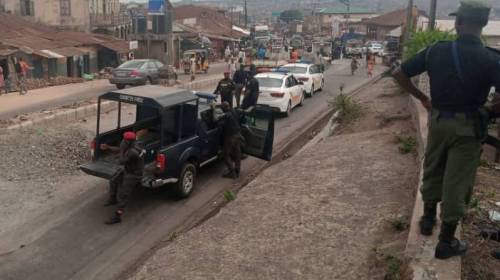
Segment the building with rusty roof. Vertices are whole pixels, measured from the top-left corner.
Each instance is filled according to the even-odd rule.
[[[384,40],[386,36],[392,32],[393,34],[398,33],[400,37],[402,30],[406,29],[405,28],[407,19],[407,9],[399,9],[363,21],[367,28],[367,38],[375,40]],[[424,11],[420,10],[415,6],[413,9],[413,19],[414,21],[412,25],[414,30],[423,30],[427,27],[429,20],[428,15]]]
[[[126,41],[106,35],[88,33],[73,31],[60,31],[42,24],[32,22],[19,16],[0,12],[0,64],[7,73],[13,73],[13,64],[18,57],[22,57],[34,67],[31,76],[35,78],[48,78],[56,76],[67,76],[80,77],[85,73],[94,73],[105,67],[118,65],[121,54],[128,54],[129,47]]]

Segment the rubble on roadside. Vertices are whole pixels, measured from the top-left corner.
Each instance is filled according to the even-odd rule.
[[[0,156],[3,160],[0,161],[0,176],[8,181],[15,182],[28,180],[41,181],[55,180],[61,176],[76,174],[78,171],[78,165],[88,161],[90,157],[88,140],[91,138],[89,132],[70,127],[62,128],[35,127],[29,130],[11,131],[7,131],[0,135]]]

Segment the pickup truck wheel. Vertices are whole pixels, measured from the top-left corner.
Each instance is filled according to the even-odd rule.
[[[196,167],[194,164],[190,163],[186,163],[183,167],[180,175],[179,182],[178,180],[175,190],[177,198],[178,197],[182,199],[188,197],[191,193],[194,187],[196,175]]]

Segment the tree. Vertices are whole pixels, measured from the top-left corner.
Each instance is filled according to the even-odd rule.
[[[287,23],[297,20],[301,20],[303,19],[303,15],[301,11],[297,10],[286,10],[280,14],[280,20],[281,20]]]

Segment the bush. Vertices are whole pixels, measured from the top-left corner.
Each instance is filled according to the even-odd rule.
[[[454,40],[458,37],[450,31],[443,31],[433,30],[431,31],[421,31],[413,33],[408,41],[405,45],[404,60],[408,60],[427,47],[436,43],[440,41],[450,41]]]
[[[335,110],[340,112],[339,118],[340,122],[345,123],[349,123],[359,118],[362,114],[362,109],[361,105],[350,96],[342,93],[335,96],[330,102],[333,106]]]

